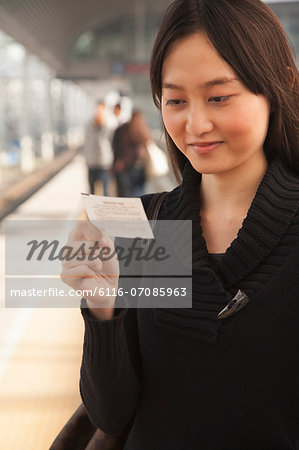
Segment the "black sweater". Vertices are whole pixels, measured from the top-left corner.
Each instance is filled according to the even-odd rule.
[[[275,161],[270,166],[260,185],[241,229],[215,270],[209,267],[207,248],[201,232],[198,202],[198,187],[201,177],[187,162],[184,172],[182,185],[170,192],[161,209],[159,219],[192,219],[193,259],[193,309],[174,310],[166,309],[128,309],[116,314],[112,320],[101,322],[91,318],[86,309],[82,309],[86,327],[80,385],[82,398],[94,425],[110,433],[121,430],[135,413],[134,423],[125,446],[126,450],[275,450],[299,449],[299,198],[299,178],[283,167],[280,161]],[[233,316],[223,320],[217,319],[217,315],[236,293],[239,288],[251,298],[249,303]],[[151,196],[144,196],[143,201],[146,209]]]

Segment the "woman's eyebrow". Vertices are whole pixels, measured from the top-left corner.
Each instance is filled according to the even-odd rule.
[[[162,84],[162,88],[165,89],[180,90],[184,90],[184,88],[175,84],[166,82]]]
[[[239,81],[237,77],[230,77],[232,78],[225,77],[221,77],[223,78],[218,78],[208,81],[201,85],[201,87],[205,87],[203,88],[219,85],[227,84],[235,81]],[[185,89],[181,86],[175,84],[173,83],[165,82],[162,84],[162,88],[165,89],[179,90],[183,90]]]
[[[209,81],[203,84],[203,87],[208,87],[212,86],[225,84],[230,83],[236,81],[238,81],[238,79],[237,77],[233,77],[227,78],[229,77],[222,77],[224,78],[219,78],[212,80]]]

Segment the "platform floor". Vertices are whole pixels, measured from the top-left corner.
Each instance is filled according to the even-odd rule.
[[[61,427],[80,403],[78,385],[83,335],[83,325],[79,309],[4,309],[4,239],[2,222],[0,239],[1,283],[0,299],[2,307],[0,312],[0,450],[47,450]],[[82,157],[78,156],[73,162],[64,169],[45,186],[6,219],[74,219],[81,215],[82,209],[80,193],[87,190],[85,166]]]
[[[0,225],[0,316],[0,450],[48,450],[57,433],[79,404],[80,400],[78,385],[83,337],[83,323],[79,309],[4,309],[4,238],[2,221]],[[45,186],[7,218],[19,220],[30,219],[76,219],[82,216],[83,210],[80,196],[80,192],[87,192],[86,171],[83,158],[79,155]],[[160,180],[148,187],[148,191],[157,191],[171,188],[169,182],[165,180]]]

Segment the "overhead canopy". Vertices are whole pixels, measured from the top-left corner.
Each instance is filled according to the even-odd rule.
[[[73,78],[106,78],[115,72],[121,73],[124,69],[124,65],[138,63],[138,66],[127,66],[134,70],[142,70],[142,63],[148,62],[149,56],[149,50],[155,29],[164,9],[170,2],[169,0],[83,0],[0,0],[0,28],[10,35],[52,67],[60,77]],[[112,31],[115,35],[114,43],[111,36]],[[117,39],[119,44],[118,49],[116,43]],[[111,52],[109,55],[109,44]]]
[[[58,77],[76,80],[93,92],[95,84],[93,80],[102,80],[100,84],[104,86],[103,80],[116,83],[121,91],[121,83],[128,79],[138,92],[145,91],[148,75],[148,66],[153,39],[164,10],[172,0],[0,0],[0,28],[20,42],[30,51],[36,54],[51,67],[55,70]],[[298,50],[299,44],[298,11],[299,2],[292,0],[281,1],[271,0],[269,4],[279,16]]]

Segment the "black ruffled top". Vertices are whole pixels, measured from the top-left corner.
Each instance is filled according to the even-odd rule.
[[[159,219],[176,220],[192,220],[192,309],[155,309],[155,321],[160,326],[169,328],[174,331],[210,342],[216,342],[220,334],[229,320],[233,320],[233,317],[222,321],[217,318],[218,314],[231,300],[240,288],[252,301],[259,291],[275,274],[298,241],[299,231],[299,187],[298,176],[292,173],[284,167],[280,160],[275,160],[270,165],[258,188],[253,201],[236,239],[232,243],[217,266],[217,270],[213,270],[209,262],[209,257],[205,241],[202,233],[198,195],[201,176],[188,162],[184,168],[182,184],[169,193],[160,211]],[[251,307],[249,302],[246,308]]]

